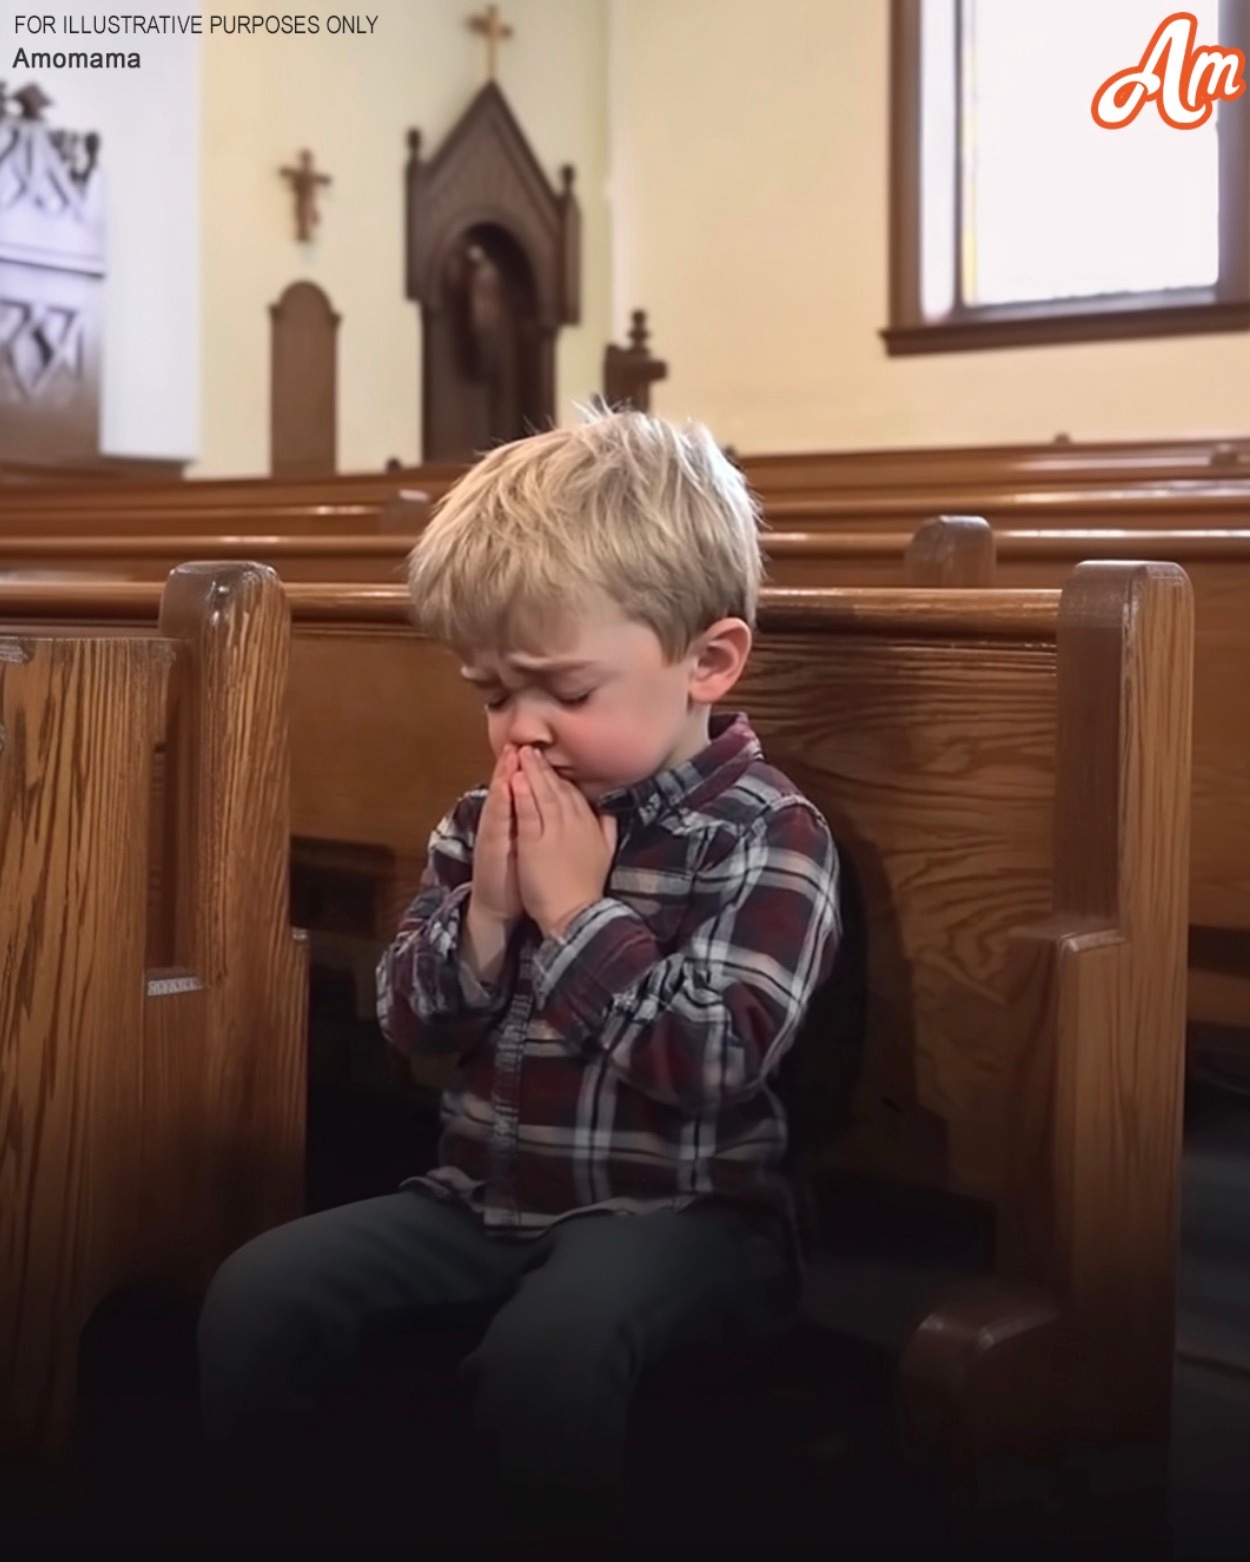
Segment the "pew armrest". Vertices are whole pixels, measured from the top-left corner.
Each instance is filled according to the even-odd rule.
[[[943,1463],[955,1478],[969,1477],[981,1459],[1009,1453],[1039,1459],[1063,1450],[1071,1431],[1073,1345],[1056,1301],[1042,1290],[989,1277],[961,1284],[922,1320],[907,1342],[900,1361],[899,1383],[904,1443],[913,1455]]]

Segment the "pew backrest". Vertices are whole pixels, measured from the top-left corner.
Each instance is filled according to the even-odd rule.
[[[1057,442],[1037,445],[831,451],[738,456],[737,460],[752,488],[768,503],[776,500],[858,494],[927,494],[1130,486],[1250,478],[1250,438],[1226,438],[1121,442]],[[433,501],[442,497],[467,469],[460,463],[427,463],[379,472],[338,473],[312,481],[253,477],[193,479],[169,482],[146,479],[27,484],[0,494],[0,500],[50,508],[195,506],[260,508],[267,505],[376,502],[397,483],[427,491]]]
[[[285,582],[352,582],[401,583],[418,532],[397,530],[386,535],[240,534],[104,536],[90,533],[74,536],[33,534],[0,536],[0,580],[63,579],[163,580],[180,564],[198,558],[256,560],[273,568]],[[968,586],[989,584],[993,566],[993,533],[983,519],[945,516],[918,529],[914,537],[909,532],[767,533],[764,542],[767,581],[774,585],[816,584]],[[396,522],[409,512],[398,509],[391,516]]]
[[[295,500],[284,493],[261,502],[249,498],[212,495],[192,503],[177,495],[155,502],[128,504],[115,498],[106,505],[94,491],[74,503],[34,505],[0,499],[0,539],[22,537],[45,538],[106,538],[225,535],[309,537],[328,536],[370,536],[421,531],[430,516],[430,498],[426,492],[392,485],[375,496],[353,500],[331,498]]]
[[[856,450],[740,456],[739,463],[753,489],[767,497],[808,497],[837,494],[1001,488],[1024,489],[1105,486],[1250,477],[1250,439],[1244,437],[1201,440],[1100,443],[1057,442],[1047,445]]]

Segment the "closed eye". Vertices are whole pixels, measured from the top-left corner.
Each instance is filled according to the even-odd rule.
[[[594,690],[575,696],[553,696],[562,707],[569,708],[575,708],[586,704],[593,694]],[[508,693],[484,701],[485,708],[489,711],[495,711],[501,709],[511,697]]]

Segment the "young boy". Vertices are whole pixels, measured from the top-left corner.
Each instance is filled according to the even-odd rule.
[[[791,1194],[781,1167],[788,1134],[773,1076],[835,954],[840,932],[836,851],[823,817],[765,758],[744,715],[712,713],[737,683],[749,655],[762,570],[757,515],[743,479],[703,428],[680,430],[642,414],[594,412],[577,428],[549,432],[492,451],[460,481],[411,554],[409,583],[420,627],[453,649],[483,700],[495,767],[489,783],[464,795],[434,830],[421,886],[378,970],[380,1024],[403,1053],[454,1056],[437,1167],[391,1194],[323,1212],[261,1236],[232,1256],[215,1277],[199,1324],[204,1413],[210,1435],[225,1437],[263,1409],[297,1402],[348,1369],[363,1331],[379,1317],[485,1304],[493,1319],[461,1368],[505,1492],[551,1518],[612,1513],[620,1499],[630,1392],[646,1365],[687,1341],[772,1331],[788,1323],[797,1297],[798,1259]]]

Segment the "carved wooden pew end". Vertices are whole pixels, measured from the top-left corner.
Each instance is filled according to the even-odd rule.
[[[67,1445],[74,1421],[79,1333],[99,1303],[122,1284],[161,1279],[198,1291],[233,1247],[302,1210],[307,986],[306,940],[288,924],[289,756],[287,730],[288,608],[276,575],[261,566],[188,565],[172,574],[161,599],[157,636],[35,632],[0,643],[0,839],[3,849],[0,1117],[7,1125],[5,1195],[0,1201],[0,1250],[8,1255],[0,1299],[0,1444],[7,1453],[56,1455]],[[168,963],[151,968],[153,950]]]
[[[1054,1456],[1075,1446],[1167,1448],[1170,1415],[1184,1027],[1193,597],[1176,566],[1082,565],[1064,595],[1058,638],[1058,740],[1054,827],[1055,870],[1052,917],[1012,935],[1008,994],[1017,1025],[1005,1179],[1000,1194],[999,1269],[1003,1277],[965,1290],[928,1315],[910,1340],[902,1360],[903,1417],[914,1447],[940,1447],[954,1469],[966,1473],[988,1454]]]
[[[863,891],[868,942],[864,1061],[847,1129],[803,1149],[819,1202],[822,1165],[861,1179],[869,1210],[874,1182],[901,1180],[988,1200],[996,1208],[996,1272],[947,1298],[933,1294],[900,1356],[900,1412],[909,1447],[962,1481],[994,1459],[1067,1457],[1080,1447],[1166,1446],[1172,1381],[1176,1222],[1184,1016],[1192,605],[1187,579],[1176,566],[1095,564],[1079,568],[1056,607],[1049,593],[828,593],[826,645],[816,642],[822,592],[773,593],[743,697],[769,754],[824,811]],[[860,1262],[828,1217],[813,1257],[804,1327],[840,1331],[848,1326],[840,1301]],[[820,1049],[820,1024],[798,1044]]]

